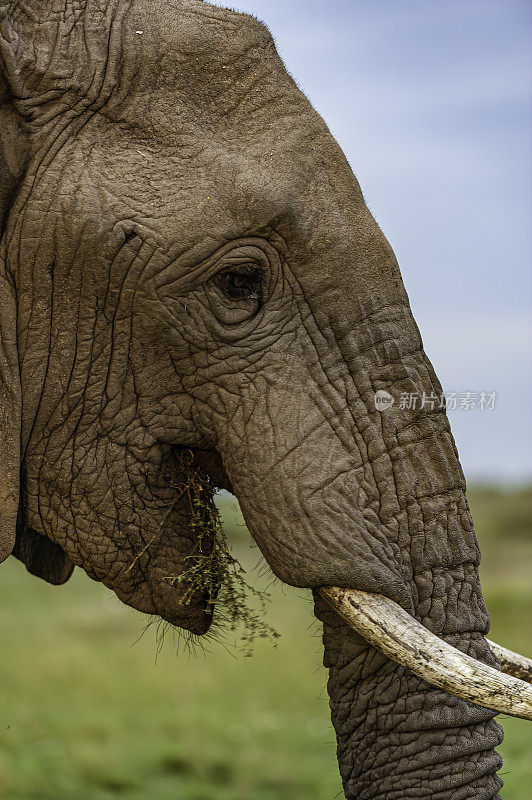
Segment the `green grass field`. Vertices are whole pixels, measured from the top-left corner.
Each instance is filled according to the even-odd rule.
[[[330,723],[318,624],[314,623],[308,593],[273,584],[269,618],[282,635],[277,647],[260,640],[252,658],[243,657],[231,642],[207,644],[208,653],[177,651],[169,634],[158,658],[154,626],[141,635],[147,618],[121,605],[109,591],[90,581],[79,570],[64,587],[53,588],[27,574],[21,564],[10,558],[0,569],[0,797],[9,800],[98,800],[121,798],[128,800],[328,800],[342,796],[335,758],[335,743]],[[493,618],[492,637],[512,648],[532,653],[531,613],[532,609],[532,489],[508,492],[478,488],[468,493],[483,552],[482,574],[486,598]],[[505,718],[503,799],[529,800],[532,792],[532,724]],[[252,568],[259,559],[227,496],[222,501],[228,534],[243,565]],[[267,586],[272,580],[260,566],[249,573],[249,582]]]

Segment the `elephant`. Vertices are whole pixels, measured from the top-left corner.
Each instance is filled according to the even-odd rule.
[[[530,687],[510,674],[518,658],[488,643],[489,618],[478,577],[480,554],[465,494],[465,481],[443,403],[411,408],[381,401],[405,393],[440,397],[442,390],[424,350],[394,253],[371,214],[347,160],[326,125],[286,71],[269,30],[252,16],[193,0],[0,0],[0,561],[14,554],[32,573],[56,585],[66,582],[76,565],[114,591],[124,603],[199,636],[208,632],[214,611],[199,588],[189,596],[178,579],[195,555],[196,533],[187,499],[175,489],[182,479],[182,452],[190,452],[213,484],[236,494],[248,527],[275,576],[287,584],[312,590],[323,636],[332,718],[345,797],[363,799],[416,797],[477,800],[499,797],[502,731],[495,719],[497,710],[531,716]]]

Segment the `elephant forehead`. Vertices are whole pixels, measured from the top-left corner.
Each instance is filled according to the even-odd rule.
[[[141,21],[145,24],[142,29],[134,28],[138,37],[144,34],[157,40],[160,54],[169,56],[168,66],[172,63],[172,57],[176,64],[196,59],[200,66],[223,64],[229,65],[232,61],[240,59],[249,51],[260,49],[263,53],[275,51],[273,39],[267,27],[249,14],[215,6],[201,0],[156,0],[146,3],[141,0],[133,0],[131,11],[133,21]]]
[[[322,120],[288,74],[268,30],[254,18],[195,0],[155,0],[149,3],[133,0],[123,31],[120,89],[114,92],[98,114],[112,125],[93,123],[103,147],[99,154],[112,192],[128,197],[130,208],[155,208],[153,224],[164,223],[164,230],[174,236],[172,219],[184,232],[188,211],[195,230],[199,218],[215,239],[218,226],[223,237],[263,227],[272,220],[287,216],[298,230],[304,243],[313,238],[313,248],[327,242],[327,230],[337,239],[346,240],[344,207],[363,207],[363,199],[355,179],[341,151]],[[94,135],[92,124],[84,133]]]
[[[123,56],[122,78],[128,85],[127,96],[116,103],[111,99],[105,111],[168,141],[186,132],[193,131],[207,138],[211,135],[239,140],[247,136],[262,137],[269,121],[276,120],[281,138],[289,129],[289,123],[297,116],[308,118],[313,109],[287,73],[268,29],[252,17],[192,0],[185,2],[158,0],[152,3],[134,2],[125,24],[122,44]]]

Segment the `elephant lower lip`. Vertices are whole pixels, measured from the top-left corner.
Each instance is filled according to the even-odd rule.
[[[212,612],[210,613],[199,611],[193,614],[188,613],[185,615],[166,611],[160,612],[160,616],[167,622],[174,626],[184,629],[195,635],[202,635],[208,632],[212,622]]]
[[[151,581],[148,585],[144,584],[140,592],[137,588],[134,592],[122,590],[119,586],[108,585],[123,602],[141,612],[152,615],[156,615],[169,624],[184,629],[195,635],[201,635],[207,633],[211,625],[214,611],[214,604],[210,601],[206,592],[198,590],[187,596],[185,587],[180,583],[159,579]]]
[[[197,605],[187,604],[176,604],[172,606],[168,604],[155,606],[155,613],[163,620],[173,626],[186,630],[195,635],[202,635],[208,632],[212,622],[213,614],[213,610],[207,611],[205,602]]]
[[[209,601],[208,593],[198,590],[189,595],[181,583],[176,585],[177,592],[172,596],[171,592],[166,593],[156,608],[156,613],[163,619],[173,625],[187,630],[196,635],[205,634],[209,629],[212,622],[214,610],[214,604]]]

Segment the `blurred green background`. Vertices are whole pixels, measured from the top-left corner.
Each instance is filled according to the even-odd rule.
[[[14,558],[2,566],[0,585],[0,796],[6,800],[101,800],[120,797],[129,800],[329,800],[342,796],[335,758],[335,742],[329,718],[319,627],[314,620],[309,593],[281,586],[259,562],[259,555],[241,521],[232,498],[222,495],[219,499],[232,547],[247,570],[249,583],[269,587],[273,599],[267,616],[282,636],[276,648],[269,642],[258,641],[253,658],[246,658],[231,641],[206,643],[206,652],[190,653],[168,634],[158,655],[155,625],[140,636],[148,619],[122,605],[111,593],[78,571],[64,587],[51,587],[29,575]],[[486,599],[493,618],[491,637],[511,648],[532,654],[532,581],[532,488],[507,490],[475,486],[468,494],[483,553],[482,576]],[[506,717],[502,797],[506,800],[529,800],[532,792],[532,725]]]

